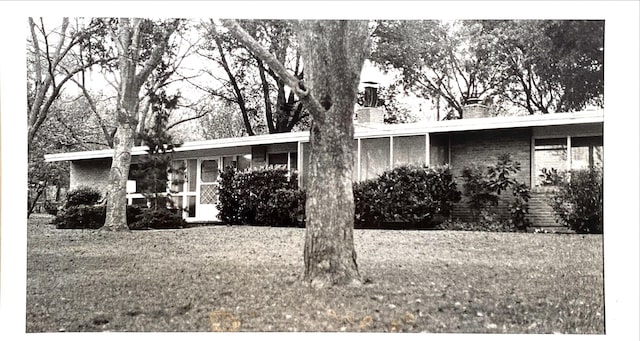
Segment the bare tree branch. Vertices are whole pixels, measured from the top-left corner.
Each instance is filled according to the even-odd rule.
[[[323,106],[319,103],[317,99],[312,96],[309,90],[305,88],[302,82],[288,71],[277,59],[274,55],[269,52],[252,38],[235,20],[223,19],[225,20],[221,20],[224,26],[242,43],[274,71],[296,94],[305,104],[311,110],[316,110],[320,112],[326,111]]]

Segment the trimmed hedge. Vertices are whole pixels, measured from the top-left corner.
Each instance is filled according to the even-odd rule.
[[[221,174],[219,189],[219,200],[217,206],[220,221],[229,224],[269,225],[276,226],[294,226],[299,224],[298,216],[303,215],[304,205],[304,193],[298,189],[297,180],[297,174],[293,172],[289,173],[284,167],[255,168],[241,171],[228,167]]]
[[[354,222],[356,226],[378,227],[390,223],[398,223],[405,227],[432,227],[449,216],[453,203],[459,201],[461,196],[457,189],[449,167],[434,167],[406,165],[387,171],[377,178],[353,184],[355,211]],[[300,226],[304,225],[306,191],[297,188],[297,177],[294,173],[289,179],[285,168],[254,169],[240,172],[228,168],[221,175],[218,210],[220,219],[227,224],[241,224],[283,226]]]
[[[400,223],[408,227],[432,227],[441,222],[450,215],[453,203],[458,202],[461,198],[461,194],[458,190],[449,167],[445,166],[434,167],[411,165],[405,165],[384,172],[377,178],[354,184],[355,218],[354,222],[356,226],[378,227],[390,223]]]

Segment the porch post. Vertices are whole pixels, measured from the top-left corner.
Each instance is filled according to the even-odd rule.
[[[430,166],[430,133],[426,133],[425,136],[425,165]]]

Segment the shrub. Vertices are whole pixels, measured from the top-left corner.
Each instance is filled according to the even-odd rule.
[[[513,228],[525,231],[530,224],[526,216],[528,212],[528,202],[530,198],[530,189],[511,177],[521,170],[519,162],[512,160],[510,154],[502,154],[497,157],[496,165],[486,166],[486,173],[481,166],[475,165],[465,167],[462,173],[464,194],[468,199],[468,204],[475,222],[481,225],[492,224],[498,217],[496,209],[501,198],[501,192],[511,189],[513,196],[513,201],[508,204],[509,219],[505,222],[501,220],[500,224],[510,224]],[[502,227],[497,230],[504,230]]]
[[[238,213],[238,204],[237,199],[239,190],[236,189],[234,180],[237,172],[233,167],[227,167],[220,173],[220,177],[218,189],[218,201],[217,208],[219,212],[218,216],[220,220],[226,223],[233,224],[241,222]]]
[[[45,201],[43,206],[46,212],[51,215],[56,216],[58,212],[58,203],[56,202],[51,201],[47,200],[48,201]]]
[[[540,180],[540,184],[543,186],[557,186],[561,185],[565,178],[565,173],[554,168],[546,169],[548,168],[542,168],[539,176]]]
[[[284,167],[270,167],[268,168],[256,168],[243,171],[236,171],[230,168],[222,172],[219,190],[219,200],[217,205],[220,220],[229,224],[269,225],[274,223],[280,224],[279,218],[275,217],[276,212],[282,212],[296,203],[284,201],[285,194],[280,194],[282,200],[274,201],[276,194],[279,190],[297,190],[297,175],[294,171],[290,174]],[[296,196],[289,195],[289,199],[293,200]],[[280,203],[285,207],[279,207]],[[284,221],[289,220],[285,216]]]
[[[260,216],[259,220],[268,222],[269,225],[274,226],[304,226],[306,195],[305,190],[297,189],[283,188],[285,189],[278,189],[267,203],[265,208],[259,212]]]
[[[82,187],[75,189],[68,192],[64,206],[65,207],[72,207],[82,205],[95,205],[102,199],[102,194],[96,189],[88,187]]]
[[[381,207],[382,207],[380,191],[380,187],[378,179],[370,179],[353,184],[353,191],[355,211],[354,224],[358,226],[380,226],[380,225],[384,219]]]
[[[98,229],[104,225],[106,214],[106,207],[103,205],[75,205],[62,208],[54,220],[54,223],[58,229]]]
[[[570,177],[562,182],[558,187],[558,191],[553,195],[551,204],[557,217],[557,221],[578,233],[603,233],[603,180],[601,171],[594,169],[572,171]]]
[[[377,178],[359,183],[354,186],[354,200],[356,209],[355,218],[356,225],[378,226],[386,222],[400,222],[409,225],[425,226],[434,224],[436,216],[449,216],[453,203],[460,200],[460,193],[457,189],[451,173],[449,167],[439,167],[431,168],[427,166],[405,165],[386,171]]]
[[[134,221],[129,224],[129,228],[133,230],[156,229],[164,229],[183,228],[187,226],[186,221],[181,216],[179,210],[174,210],[159,208],[161,209],[153,209],[149,208],[147,209],[141,209],[141,213],[135,216]]]

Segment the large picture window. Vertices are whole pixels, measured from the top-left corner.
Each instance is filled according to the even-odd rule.
[[[361,181],[377,177],[390,167],[390,138],[387,137],[383,138],[376,138],[362,139],[361,142],[360,169],[360,181]]]
[[[393,162],[394,166],[397,166],[409,164],[415,164],[420,165],[425,163],[425,150],[426,148],[424,135],[418,135],[416,136],[401,136],[393,138]]]
[[[535,173],[535,185],[542,185],[543,173],[543,169],[550,171],[554,170],[560,173],[573,170],[593,168],[593,167],[602,169],[603,165],[603,136],[575,137],[571,136],[569,137],[551,138],[535,139],[534,151]]]
[[[575,137],[571,139],[571,169],[603,168],[603,140],[601,136],[599,137]]]

